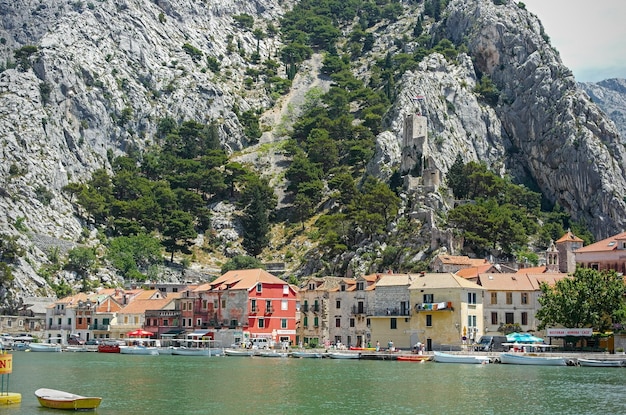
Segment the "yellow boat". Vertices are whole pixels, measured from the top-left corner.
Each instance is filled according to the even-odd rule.
[[[52,389],[42,388],[35,391],[35,395],[38,399],[39,403],[44,407],[58,409],[80,410],[93,409],[97,408],[100,404],[102,399],[101,397],[87,397]]]

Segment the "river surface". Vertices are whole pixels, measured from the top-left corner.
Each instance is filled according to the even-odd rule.
[[[93,353],[50,353],[14,352],[13,373],[3,380],[9,383],[8,391],[22,394],[21,404],[0,407],[0,415],[60,414],[65,411],[42,408],[33,394],[36,389],[46,387],[86,395],[103,397],[102,405],[94,412],[102,415],[123,414],[141,415],[182,414],[342,414],[552,414],[626,414],[626,368],[555,367],[521,366],[497,364],[479,365],[360,360],[184,356],[141,356]]]

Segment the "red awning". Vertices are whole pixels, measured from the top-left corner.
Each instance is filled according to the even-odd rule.
[[[125,334],[129,337],[150,337],[154,335],[154,333],[140,329],[139,329],[132,331]]]

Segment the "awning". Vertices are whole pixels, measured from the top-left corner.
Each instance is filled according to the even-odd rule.
[[[173,329],[161,334],[161,337],[173,337],[181,334],[185,332],[185,330],[181,329]]]
[[[210,331],[204,330],[200,331],[195,331],[191,333],[186,334],[186,337],[202,337],[206,336],[209,332]]]

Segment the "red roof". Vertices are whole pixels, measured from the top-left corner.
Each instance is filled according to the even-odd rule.
[[[613,236],[595,243],[582,247],[576,250],[576,253],[583,252],[606,252],[616,250],[618,247],[618,241],[626,239],[626,231],[621,233]]]
[[[561,238],[556,241],[556,243],[569,242],[584,242],[582,239],[576,236],[569,230],[561,237]]]

